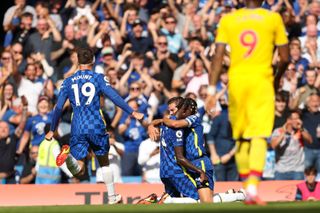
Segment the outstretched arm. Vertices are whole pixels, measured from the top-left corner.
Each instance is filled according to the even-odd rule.
[[[59,94],[57,103],[54,109],[52,120],[50,128],[50,131],[46,134],[45,138],[48,140],[51,140],[58,125],[59,121],[60,118],[63,110],[63,107],[66,101],[68,96],[67,95],[67,89],[64,81],[62,85],[61,84],[60,92]]]
[[[126,112],[131,115],[136,119],[138,120],[142,120],[143,116],[143,114],[138,112],[133,111],[133,110],[122,98],[111,86],[106,76],[101,75],[100,82],[101,87],[102,91],[115,105],[119,107]],[[102,79],[103,77],[103,81]]]

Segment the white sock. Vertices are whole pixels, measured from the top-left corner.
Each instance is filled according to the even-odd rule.
[[[170,204],[171,202],[171,204],[174,203],[198,203],[198,201],[191,198],[185,197],[177,198],[175,197],[173,198],[169,196],[169,197],[165,199],[164,203]]]
[[[111,198],[112,202],[115,198],[115,192],[114,181],[113,172],[109,166],[103,166],[102,168],[101,166],[102,176],[102,177],[106,186],[108,193],[109,201]]]
[[[66,163],[67,167],[72,174],[73,175],[74,175],[78,174],[81,170],[81,169],[80,165],[79,165],[77,160],[70,154],[69,154],[66,160]]]
[[[239,201],[243,201],[245,198],[244,194],[241,192],[238,192],[234,193],[218,193],[214,194],[213,198],[213,202],[216,203],[223,203]]]

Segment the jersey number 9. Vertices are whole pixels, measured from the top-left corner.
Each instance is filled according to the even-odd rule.
[[[95,94],[95,89],[96,91],[94,84],[93,84],[90,82],[86,82],[86,83],[82,85],[81,90],[82,95],[86,97],[87,97],[87,101],[86,101],[85,105],[90,105],[93,99]],[[78,84],[74,84],[73,83],[72,88],[74,92],[75,102],[76,102],[76,106],[80,106],[80,104],[79,89]]]
[[[240,36],[240,41],[241,45],[242,45],[248,49],[244,55],[245,58],[251,55],[251,54],[255,48],[257,44],[257,36],[255,32],[251,30],[245,30],[247,31],[243,31]]]

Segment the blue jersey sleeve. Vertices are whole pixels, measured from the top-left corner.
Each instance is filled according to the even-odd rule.
[[[58,98],[57,103],[54,110],[53,111],[52,122],[50,128],[51,131],[55,131],[57,127],[62,111],[64,105],[68,97],[66,82],[68,80],[65,80],[62,85],[61,85],[59,94]]]
[[[194,127],[198,125],[200,117],[198,116],[200,116],[198,113],[194,115],[191,115],[184,119],[188,122],[188,125],[189,123],[188,127]]]
[[[126,112],[131,115],[133,111],[133,110],[122,98],[110,85],[110,84],[106,76],[100,75],[98,79],[99,81],[99,85],[103,94],[107,96],[112,102]]]

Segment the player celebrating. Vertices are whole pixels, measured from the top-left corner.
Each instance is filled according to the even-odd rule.
[[[235,156],[240,177],[245,181],[244,185],[247,195],[246,204],[266,204],[257,197],[257,186],[263,170],[267,145],[265,138],[271,135],[274,120],[274,89],[278,90],[280,79],[285,70],[288,63],[288,41],[283,23],[280,14],[260,8],[263,0],[246,0],[246,7],[224,16],[220,21],[216,41],[216,55],[212,62],[212,67],[209,77],[208,97],[206,105],[208,113],[213,113],[216,100],[215,94],[216,88],[216,84],[220,74],[226,45],[230,45],[231,51],[230,55],[231,61],[229,69],[229,83],[228,87],[229,97],[229,115],[232,127],[233,136],[236,141],[237,151]],[[272,60],[274,45],[278,47],[280,57],[277,72],[273,78]]]
[[[190,180],[194,185],[197,190],[201,202],[212,202],[213,192],[213,167],[211,162],[209,158],[207,157],[203,137],[203,126],[202,128],[200,117],[196,115],[197,111],[197,104],[193,99],[189,98],[185,98],[180,109],[178,110],[177,114],[177,118],[182,120],[172,120],[168,118],[164,118],[164,123],[167,127],[174,128],[181,128],[179,129],[174,129],[178,132],[176,136],[183,135],[183,140],[179,143],[175,143],[174,146],[175,155],[177,162],[182,168],[184,173]]]
[[[108,81],[107,77],[101,74],[93,73],[92,68],[94,61],[94,55],[91,49],[87,48],[82,48],[78,50],[79,70],[69,78],[65,79],[61,87],[56,107],[55,107],[50,130],[46,136],[46,140],[51,140],[56,129],[62,112],[63,106],[68,98],[73,108],[73,117],[71,127],[71,132],[70,147],[66,145],[62,147],[61,152],[56,160],[58,167],[66,161],[67,166],[70,171],[75,177],[84,174],[85,168],[84,160],[88,153],[88,147],[94,151],[102,170],[103,179],[106,185],[108,193],[109,204],[113,204],[118,203],[122,200],[120,195],[115,194],[112,169],[110,169],[108,155],[109,148],[108,135],[106,131],[106,125],[100,110],[100,95],[104,94],[118,106],[126,112],[130,114],[136,119],[140,120],[143,118],[143,114],[133,111],[121,97],[113,90]]]
[[[154,120],[149,127],[149,134],[152,139],[156,141],[157,133],[153,125],[157,125],[163,123],[171,127],[163,126],[161,128],[160,152],[161,156],[160,169],[160,176],[162,181],[169,196],[165,199],[161,198],[159,203],[196,203],[200,197],[200,202],[230,202],[243,200],[245,196],[243,192],[233,193],[221,193],[212,195],[213,189],[213,168],[210,160],[206,155],[204,147],[204,142],[202,138],[202,126],[199,118],[196,114],[197,110],[196,102],[190,98],[184,99],[180,97],[176,97],[169,100],[168,105],[169,112],[172,119],[167,118]],[[138,203],[148,204],[154,202],[155,198],[155,193],[139,201]],[[175,120],[174,114],[181,120]],[[188,197],[181,198],[180,194]],[[177,128],[186,128],[182,130]]]

